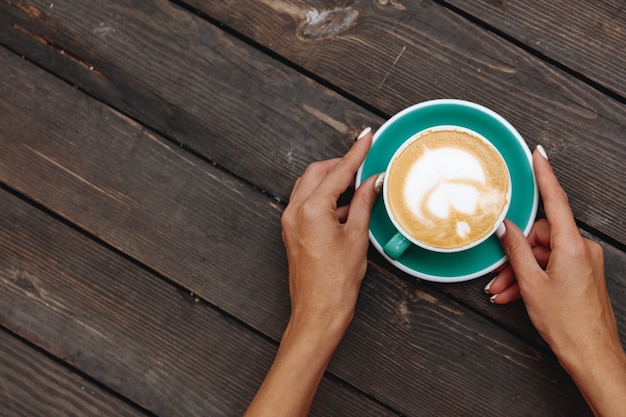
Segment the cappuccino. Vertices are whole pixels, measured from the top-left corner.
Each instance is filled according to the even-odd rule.
[[[511,195],[511,181],[507,167],[502,157],[495,147],[483,137],[470,130],[453,126],[440,126],[419,133],[404,144],[394,155],[385,174],[384,197],[391,220],[403,235],[414,243],[431,250],[442,251],[458,251],[474,246],[490,236],[506,215]]]

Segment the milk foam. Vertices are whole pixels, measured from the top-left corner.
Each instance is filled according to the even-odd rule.
[[[461,222],[457,222],[457,235],[461,237],[465,237],[466,236],[471,232],[471,228],[469,224],[468,223],[464,221],[459,221]]]
[[[455,211],[470,215],[475,213],[480,196],[481,190],[485,184],[485,174],[479,161],[471,154],[463,150],[454,148],[440,148],[425,151],[422,157],[415,161],[409,170],[404,187],[404,198],[407,205],[418,219],[424,220],[428,217],[422,210],[422,202],[424,202],[427,209],[433,215],[442,219],[450,217],[451,212]],[[465,235],[469,232],[456,231],[460,236]]]
[[[447,127],[434,131],[427,131],[418,135],[395,155],[385,178],[385,203],[397,227],[416,242],[423,243],[426,247],[454,250],[483,239],[491,233],[494,227],[504,214],[510,198],[510,177],[504,161],[496,149],[485,140],[468,132]]]

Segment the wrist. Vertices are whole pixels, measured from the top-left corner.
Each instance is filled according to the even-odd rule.
[[[626,355],[620,343],[616,345],[606,345],[601,348],[586,351],[575,354],[559,356],[560,362],[579,388],[595,415],[623,415],[626,410],[626,403],[623,403],[623,398],[626,398]]]
[[[323,327],[324,321],[318,320],[319,316],[299,317],[293,313],[281,340],[277,355],[267,376],[249,408],[246,415],[305,415],[309,409],[327,366],[347,327],[334,324]]]
[[[616,334],[615,337],[596,338],[585,342],[583,337],[579,338],[577,343],[571,342],[568,348],[553,349],[559,360],[566,370],[573,372],[579,372],[589,371],[594,368],[609,368],[616,367],[619,369],[626,367],[626,354]]]
[[[292,314],[289,321],[281,342],[297,343],[299,345],[307,346],[317,351],[328,351],[332,354],[341,341],[352,319],[352,314],[343,316],[307,315]]]
[[[615,371],[626,372],[626,355],[620,345],[619,347],[606,347],[603,349],[598,349],[592,352],[586,352],[576,355],[559,357],[559,360],[567,371],[575,375],[581,375],[590,374],[596,372],[599,374]]]

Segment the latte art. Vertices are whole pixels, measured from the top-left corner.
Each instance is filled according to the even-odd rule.
[[[460,149],[452,148],[440,148],[435,150],[426,149],[420,159],[416,160],[409,170],[404,187],[404,196],[407,206],[412,209],[415,215],[422,220],[426,220],[426,216],[431,215],[440,218],[448,218],[454,210],[467,214],[473,214],[476,210],[480,192],[485,184],[485,174],[480,164],[471,154]]]
[[[483,139],[466,131],[450,129],[430,131],[421,134],[395,156],[385,179],[387,199],[394,217],[400,227],[412,240],[421,242],[426,246],[446,250],[464,247],[489,235],[502,217],[510,197],[510,181],[508,171],[502,158],[494,147]]]

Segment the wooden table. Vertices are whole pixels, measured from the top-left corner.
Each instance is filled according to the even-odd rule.
[[[567,193],[582,232],[603,245],[606,256],[606,275],[622,339],[626,341],[626,28],[624,1],[460,0],[437,1],[380,0],[219,0],[7,0],[0,2],[0,336],[0,415],[241,416],[268,369],[290,312],[286,264],[279,221],[294,181],[311,161],[342,155],[363,127],[377,127],[401,108],[436,97],[472,100],[496,110],[515,125],[531,147],[543,143]],[[494,307],[482,291],[490,275],[460,284],[436,284],[418,280],[393,268],[372,249],[356,316],[323,381],[311,414],[317,416],[590,416],[581,395],[530,324],[522,303]]]

